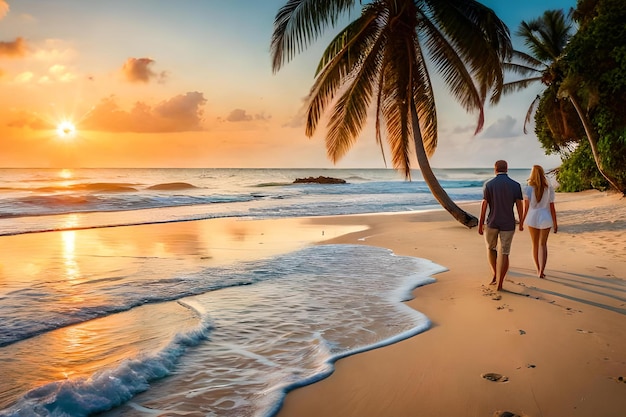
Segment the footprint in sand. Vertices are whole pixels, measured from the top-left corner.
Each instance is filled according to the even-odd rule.
[[[626,383],[626,378],[622,376],[618,376],[620,377],[613,378],[616,382],[625,383]]]
[[[497,382],[506,382],[508,381],[508,377],[502,375],[497,373],[485,373],[481,374],[481,377],[490,381]]]
[[[512,412],[506,411],[496,411],[493,416],[494,417],[524,417]]]

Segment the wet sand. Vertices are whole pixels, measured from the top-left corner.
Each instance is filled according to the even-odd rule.
[[[360,243],[391,248],[396,254],[426,258],[450,269],[436,276],[437,282],[414,290],[415,298],[407,303],[428,316],[433,322],[432,328],[422,334],[392,345],[346,358],[337,362],[335,372],[326,380],[289,392],[278,417],[316,417],[503,416],[623,416],[626,412],[626,219],[626,199],[618,195],[589,191],[575,194],[558,194],[556,202],[560,230],[548,238],[549,254],[545,280],[537,278],[531,255],[530,238],[527,231],[516,233],[510,259],[511,267],[502,291],[498,293],[488,284],[491,278],[483,237],[459,224],[444,212],[365,217],[371,229],[332,239],[334,243]],[[333,219],[340,224],[363,221],[363,216]],[[468,204],[463,207],[477,216],[478,204]]]

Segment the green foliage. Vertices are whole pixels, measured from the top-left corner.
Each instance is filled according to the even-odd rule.
[[[583,126],[573,106],[569,100],[557,97],[557,90],[555,86],[547,87],[542,95],[535,114],[535,132],[543,148],[547,154],[559,154],[563,155],[569,151],[572,145],[585,138],[585,134]]]
[[[603,168],[614,178],[616,183],[620,186],[622,191],[626,190],[626,132],[625,121],[620,119],[620,109],[612,106],[603,106],[594,114],[593,122],[598,128],[599,135],[598,148]]]
[[[597,147],[600,165],[605,175],[610,178],[620,191],[626,192],[626,113],[623,109],[626,98],[626,23],[626,10],[623,0],[588,0],[579,2],[579,7],[575,15],[580,25],[579,31],[574,35],[564,53],[563,62],[566,72],[566,79],[563,83],[577,86],[571,93],[576,95],[582,102],[593,129],[593,140],[597,141]],[[596,181],[590,181],[590,177],[581,177],[579,185],[570,175],[578,170],[570,164],[570,158],[580,163],[585,146],[564,158],[565,173],[563,179],[571,182],[572,189],[588,184],[598,189]],[[578,171],[585,175],[586,165],[582,164]],[[580,137],[581,146],[586,138]]]
[[[588,141],[581,142],[575,150],[562,159],[562,164],[557,171],[556,179],[559,184],[558,192],[577,192],[589,189],[607,190],[609,184],[602,176],[598,170],[592,155]]]

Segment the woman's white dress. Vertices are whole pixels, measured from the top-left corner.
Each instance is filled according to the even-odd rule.
[[[548,187],[544,192],[541,201],[537,201],[533,186],[526,186],[524,190],[524,198],[530,201],[528,212],[525,219],[525,225],[528,226],[539,229],[545,229],[553,227],[553,222],[550,209],[550,203],[553,203],[555,199],[555,192],[552,187]]]

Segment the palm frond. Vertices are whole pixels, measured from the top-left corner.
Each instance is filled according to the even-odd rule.
[[[414,103],[419,120],[420,130],[419,134],[427,156],[431,157],[434,153],[438,143],[437,115],[434,91],[426,63],[426,60],[416,37],[414,46],[415,54],[415,61],[412,73],[412,79],[413,93],[412,102]],[[484,119],[478,123],[482,126]]]
[[[540,78],[545,70],[545,69],[541,70],[536,68],[518,64],[514,63],[503,63],[503,68],[505,72],[511,73],[519,75],[528,77],[535,76]]]
[[[516,63],[539,69],[544,69],[548,66],[542,61],[525,52],[514,50],[509,60],[505,61],[505,63]]]
[[[289,0],[277,13],[274,20],[274,29],[271,44],[272,68],[275,73],[296,55],[304,50],[319,37],[327,26],[335,24],[340,16],[354,6],[357,0]]]
[[[527,130],[526,126],[530,123],[532,116],[534,113],[541,99],[541,98],[538,94],[535,99],[531,102],[531,104],[528,109],[526,115],[523,127],[523,130],[524,134],[527,134]]]
[[[502,73],[501,62],[509,58],[513,50],[507,26],[500,20],[492,10],[473,0],[423,0],[427,7],[426,17],[430,17],[440,29],[457,52],[474,78],[483,103],[489,90],[492,89],[491,102],[497,102],[501,94],[501,88],[504,81]]]
[[[477,125],[476,134],[482,129],[483,125],[480,121],[484,119],[483,109],[484,107],[484,97],[474,83],[474,78],[455,49],[454,45],[450,44],[446,36],[440,32],[438,28],[427,19],[421,21],[425,43],[430,58],[451,93],[466,111],[479,111],[479,122]],[[418,44],[415,48],[419,48]]]
[[[376,26],[371,23],[375,20],[375,13],[363,13],[361,17],[352,23],[336,36],[324,53],[319,65],[320,69],[309,94],[307,110],[307,117],[305,133],[309,137],[313,136],[319,121],[328,105],[345,83],[348,76],[363,59],[363,53],[373,47],[378,31]]]
[[[533,78],[528,78],[514,81],[505,83],[503,86],[503,94],[509,94],[513,92],[520,91],[526,88],[530,85],[534,83],[541,82],[542,78],[540,77],[531,77]]]
[[[516,34],[524,39],[527,46],[532,51],[534,56],[545,62],[551,62],[559,58],[570,39],[573,28],[573,24],[570,18],[566,16],[562,9],[546,10],[541,17],[532,20],[528,22],[523,21],[520,26]]]
[[[409,106],[404,95],[400,95],[398,89],[392,87],[388,85],[383,87],[383,93],[382,112],[385,123],[387,135],[387,141],[390,147],[392,156],[392,166],[403,173],[406,178],[410,178],[410,155],[409,157],[410,144],[409,140],[410,132],[407,115]],[[390,80],[385,77],[385,84],[397,84]]]
[[[382,128],[381,124],[382,116],[382,98],[383,98],[381,86],[383,85],[384,75],[384,71],[379,71],[379,79],[377,83],[378,89],[376,97],[375,118],[375,136],[377,144],[379,145],[385,166],[387,166],[382,137]]]
[[[368,110],[376,83],[380,65],[381,46],[383,42],[379,42],[375,48],[366,56],[361,65],[357,67],[352,81],[335,105],[329,121],[326,145],[328,155],[334,163],[338,161],[354,144],[367,120]]]
[[[388,40],[383,63],[383,78],[381,88],[382,102],[382,113],[387,131],[387,141],[390,147],[393,167],[403,172],[406,178],[410,178],[411,161],[410,156],[411,148],[411,132],[409,114],[409,109],[413,87],[411,83],[414,64],[414,49],[411,43],[415,35],[406,33],[406,28],[399,28],[398,26],[389,28]]]

